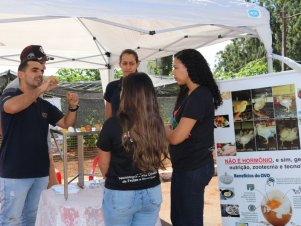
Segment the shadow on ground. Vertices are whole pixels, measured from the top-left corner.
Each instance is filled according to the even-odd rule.
[[[172,225],[167,222],[161,219],[161,225],[164,226],[170,226]]]

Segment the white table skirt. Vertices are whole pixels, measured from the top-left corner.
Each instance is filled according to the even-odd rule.
[[[102,203],[104,187],[103,186],[96,188],[88,188],[82,189],[77,193],[73,194],[69,194],[68,200],[65,200],[63,194],[57,194],[51,189],[46,190],[42,192],[40,199],[37,216],[36,222],[36,226],[105,226],[104,223],[103,212],[101,207]],[[162,226],[159,217],[155,226]]]

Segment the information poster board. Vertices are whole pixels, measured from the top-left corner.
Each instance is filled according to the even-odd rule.
[[[228,226],[236,226],[301,225],[301,160],[300,139],[301,117],[301,74],[293,72],[278,73],[236,80],[224,81],[219,83],[223,98],[223,105],[216,111],[215,122],[215,141],[217,157],[218,179],[220,193],[221,213],[223,225]]]

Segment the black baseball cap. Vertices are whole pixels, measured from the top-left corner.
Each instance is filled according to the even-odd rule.
[[[28,59],[38,59],[36,60],[43,61],[54,60],[54,58],[52,57],[47,56],[44,51],[42,46],[38,45],[32,45],[25,47],[21,53],[20,58],[21,62]]]

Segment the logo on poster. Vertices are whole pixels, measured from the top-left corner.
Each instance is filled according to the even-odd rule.
[[[260,17],[260,13],[259,10],[255,9],[250,9],[252,10],[248,10],[248,14],[250,18],[251,17],[255,18]]]

